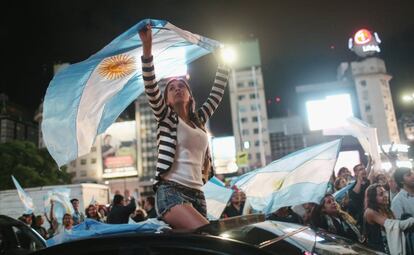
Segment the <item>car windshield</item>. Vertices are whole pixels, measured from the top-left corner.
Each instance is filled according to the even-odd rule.
[[[261,247],[266,250],[276,252],[282,248],[286,250],[287,243],[301,251],[312,251],[318,254],[380,254],[348,239],[325,232],[319,232],[315,233],[311,228],[304,228],[300,225],[282,222],[272,221],[266,221],[259,223],[253,224],[236,228],[222,232],[220,236],[234,239],[246,242]],[[279,238],[282,236],[292,234],[292,235],[285,238]],[[280,241],[270,242],[276,238]]]

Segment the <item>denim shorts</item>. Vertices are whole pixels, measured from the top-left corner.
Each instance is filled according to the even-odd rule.
[[[167,181],[163,180],[158,183],[158,188],[155,195],[156,203],[156,208],[157,214],[160,218],[173,207],[176,205],[180,205],[182,204],[189,203],[201,214],[205,217],[207,217],[206,202],[204,194],[201,190],[193,189],[182,185],[172,181]]]

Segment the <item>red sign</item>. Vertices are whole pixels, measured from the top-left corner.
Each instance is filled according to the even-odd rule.
[[[372,37],[371,31],[370,33],[367,29],[362,29],[358,31],[357,31],[354,37],[354,39],[355,43],[361,45],[361,44],[365,44],[371,41]]]

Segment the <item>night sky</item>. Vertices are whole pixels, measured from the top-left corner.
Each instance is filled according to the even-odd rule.
[[[391,84],[395,107],[398,115],[405,111],[414,111],[414,104],[405,107],[400,99],[402,93],[414,89],[414,4],[410,1],[339,1],[335,0],[325,1],[223,1],[179,1],[175,0],[157,1],[121,1],[76,1],[45,0],[41,1],[7,1],[3,3],[1,21],[2,60],[0,93],[6,93],[11,101],[22,105],[32,112],[39,106],[52,76],[52,67],[54,63],[65,62],[75,63],[84,60],[99,50],[120,34],[139,21],[146,18],[165,19],[179,27],[226,43],[232,43],[257,37],[260,45],[263,73],[267,99],[273,101],[268,106],[269,117],[285,116],[289,113],[295,114],[297,106],[294,90],[295,85],[336,80],[336,67],[340,62],[356,60],[356,56],[347,49],[348,38],[361,27],[378,33],[382,41],[380,57],[385,60],[388,71],[393,77]],[[189,67],[194,94],[200,103],[207,95],[214,78],[216,64],[212,56],[207,56],[198,60]],[[223,104],[213,119],[211,128],[214,134],[218,136],[232,134],[229,105],[228,91]],[[275,97],[281,97],[281,103],[275,103]]]

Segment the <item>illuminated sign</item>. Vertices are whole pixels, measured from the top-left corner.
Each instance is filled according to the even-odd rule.
[[[382,42],[381,41],[377,33],[375,32],[373,33],[366,29],[361,29],[357,31],[353,37],[349,39],[348,44],[348,48],[353,51],[359,56],[362,57],[366,57],[374,54],[375,53],[380,52],[380,49],[378,45]]]

